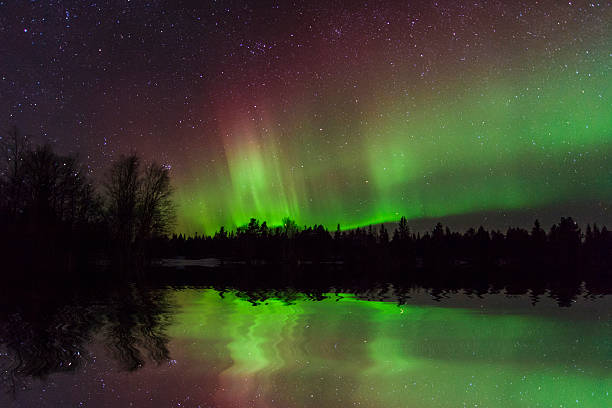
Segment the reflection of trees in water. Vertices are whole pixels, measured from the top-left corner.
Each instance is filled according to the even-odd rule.
[[[44,304],[20,305],[3,316],[0,325],[0,340],[4,349],[6,364],[2,364],[2,381],[14,391],[24,377],[42,378],[51,373],[71,371],[79,367],[87,356],[84,346],[90,339],[93,332],[101,326],[101,322],[93,311],[78,305],[52,305]]]
[[[406,304],[411,298],[414,290],[419,290],[425,292],[437,303],[461,294],[471,298],[482,298],[486,295],[497,295],[502,294],[508,297],[525,297],[533,305],[537,304],[543,298],[549,298],[553,300],[561,307],[570,307],[577,299],[581,297],[587,300],[597,300],[611,292],[600,288],[593,288],[583,282],[577,281],[568,281],[560,282],[556,285],[546,285],[538,283],[531,284],[523,282],[484,284],[478,281],[474,286],[467,282],[449,282],[426,285],[393,283],[383,283],[375,281],[363,281],[349,285],[305,285],[297,287],[280,287],[276,288],[266,285],[259,287],[253,287],[252,281],[242,282],[238,279],[228,284],[219,283],[208,286],[218,291],[222,298],[227,291],[254,305],[265,304],[268,299],[275,299],[290,305],[303,300],[319,301],[335,295],[339,300],[345,294],[351,294],[362,300],[394,302],[400,304]]]
[[[119,287],[101,288],[87,290],[47,288],[43,290],[15,293],[5,290],[0,296],[0,383],[14,393],[29,378],[43,378],[53,373],[74,371],[85,364],[92,357],[85,347],[92,341],[101,342],[125,370],[132,371],[139,369],[148,361],[159,363],[169,358],[167,329],[173,310],[166,289],[153,289],[139,285],[124,285]],[[232,274],[224,270],[217,280],[212,274],[207,275],[208,283],[201,285],[218,290],[220,295],[229,292],[255,305],[264,303],[269,299],[278,299],[288,304],[305,300],[316,301],[324,299],[334,292],[339,299],[342,293],[350,293],[363,300],[381,300],[406,304],[416,288],[426,291],[434,300],[441,301],[460,293],[473,297],[503,293],[509,296],[522,296],[534,304],[546,297],[552,298],[561,306],[570,306],[579,297],[593,300],[610,292],[603,286],[596,286],[578,281],[563,281],[554,286],[539,282],[509,281],[501,280],[488,283],[477,280],[472,283],[460,279],[433,280],[424,275],[414,277],[414,281],[405,279],[392,284],[375,279],[355,279],[348,285],[346,275],[333,273],[337,271],[305,269],[299,273],[304,278],[293,285],[279,284],[284,273],[275,273],[267,264],[268,274],[256,275],[269,280],[247,278],[253,275],[239,268]]]
[[[159,290],[152,291],[134,286],[131,286],[120,292],[118,297],[112,299],[112,306],[105,315],[108,322],[108,326],[104,333],[113,355],[123,364],[126,369],[133,371],[143,366],[146,357],[158,363],[168,359],[169,353],[167,346],[169,339],[165,332],[169,322],[170,306],[163,291]]]
[[[24,386],[26,378],[43,378],[54,373],[75,371],[91,358],[85,346],[94,339],[102,339],[103,344],[111,350],[111,354],[126,369],[132,371],[143,366],[147,358],[159,364],[170,357],[167,345],[169,340],[165,333],[172,311],[164,291],[148,289],[136,286],[126,286],[107,291],[103,294],[62,293],[48,291],[47,296],[34,299],[30,292],[25,296],[12,295],[10,300],[5,299],[0,309],[0,376],[3,386],[13,393]]]

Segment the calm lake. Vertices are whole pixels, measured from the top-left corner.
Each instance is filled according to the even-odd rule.
[[[512,297],[502,293],[473,296],[461,292],[434,297],[424,289],[412,289],[398,293],[391,286],[357,294],[337,293],[310,295],[294,291],[258,292],[188,288],[145,289],[129,286],[98,297],[86,295],[45,296],[15,305],[4,304],[0,330],[1,407],[311,407],[417,407],[612,407],[612,297],[580,295],[570,301],[570,307],[560,307],[557,301],[543,294],[538,300],[528,294]]]

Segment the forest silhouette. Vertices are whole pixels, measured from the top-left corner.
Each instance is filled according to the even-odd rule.
[[[605,226],[587,225],[584,233],[572,217],[565,217],[545,231],[536,219],[531,230],[518,227],[489,231],[480,226],[463,232],[452,231],[438,222],[430,232],[412,232],[407,219],[402,216],[395,228],[383,225],[343,230],[339,224],[333,232],[320,225],[299,227],[294,220],[286,217],[281,225],[271,226],[252,217],[248,224],[229,231],[222,227],[212,235],[168,235],[173,231],[176,209],[172,199],[172,188],[168,167],[155,163],[146,163],[134,153],[114,160],[97,184],[77,157],[60,155],[47,145],[35,146],[14,127],[2,139],[2,168],[0,176],[0,222],[3,232],[0,244],[5,262],[16,270],[30,270],[29,274],[7,274],[7,279],[31,277],[33,273],[87,279],[81,272],[86,265],[109,265],[107,276],[141,274],[160,258],[216,258],[225,264],[282,264],[295,266],[305,264],[334,264],[349,269],[352,276],[378,275],[401,280],[435,279],[441,285],[458,278],[485,283],[502,280],[509,283],[528,280],[537,282],[582,281],[609,288],[612,265],[612,234]],[[258,273],[273,275],[278,268],[268,268]]]
[[[150,259],[149,243],[156,238],[165,236],[172,230],[175,212],[171,197],[172,191],[168,169],[164,166],[154,162],[145,165],[135,153],[120,157],[112,163],[97,187],[88,171],[76,157],[57,154],[49,145],[34,145],[14,127],[1,139],[2,165],[0,172],[0,225],[3,230],[1,245],[5,261],[11,265],[34,270],[41,266],[69,272],[94,260],[110,259],[116,268],[124,270],[142,267]]]

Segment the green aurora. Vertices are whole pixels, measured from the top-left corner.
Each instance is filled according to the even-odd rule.
[[[183,290],[175,295],[182,309],[169,333],[174,339],[173,354],[197,367],[190,375],[217,378],[211,403],[216,406],[247,406],[262,407],[313,406],[416,407],[494,406],[499,408],[538,406],[563,407],[576,406],[597,408],[610,405],[612,382],[608,366],[612,357],[609,339],[609,322],[600,319],[554,314],[536,314],[528,309],[513,313],[436,306],[400,305],[390,302],[360,300],[350,295],[332,295],[326,300],[317,302],[298,298],[290,304],[272,299],[256,306],[227,292],[222,299],[215,290]]]
[[[612,150],[612,82],[610,78],[612,55],[602,49],[552,66],[519,67],[512,76],[489,73],[484,69],[470,81],[449,80],[435,89],[411,86],[395,88],[381,80],[379,86],[373,86],[362,96],[328,95],[322,115],[317,107],[302,106],[290,111],[276,111],[272,103],[258,102],[257,111],[232,108],[219,125],[223,131],[223,156],[210,162],[205,171],[194,168],[188,182],[180,182],[177,195],[181,215],[179,230],[212,233],[222,225],[230,229],[248,222],[252,216],[277,226],[285,216],[294,219],[301,225],[323,224],[332,229],[338,222],[345,228],[395,221],[402,215],[411,219],[437,217],[486,211],[542,208],[568,202],[608,202],[612,197],[612,177],[608,158]]]

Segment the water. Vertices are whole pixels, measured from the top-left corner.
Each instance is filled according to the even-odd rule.
[[[557,301],[543,295],[536,304],[529,295],[507,296],[503,293],[471,297],[461,292],[436,298],[423,290],[396,291],[391,287],[354,295],[337,293],[309,295],[292,291],[272,292],[242,292],[207,289],[145,289],[132,286],[107,291],[103,296],[79,293],[51,294],[24,302],[4,302],[0,329],[2,384],[1,407],[154,407],[416,407],[611,407],[612,403],[612,296],[578,296],[570,301],[571,307],[559,307]]]

